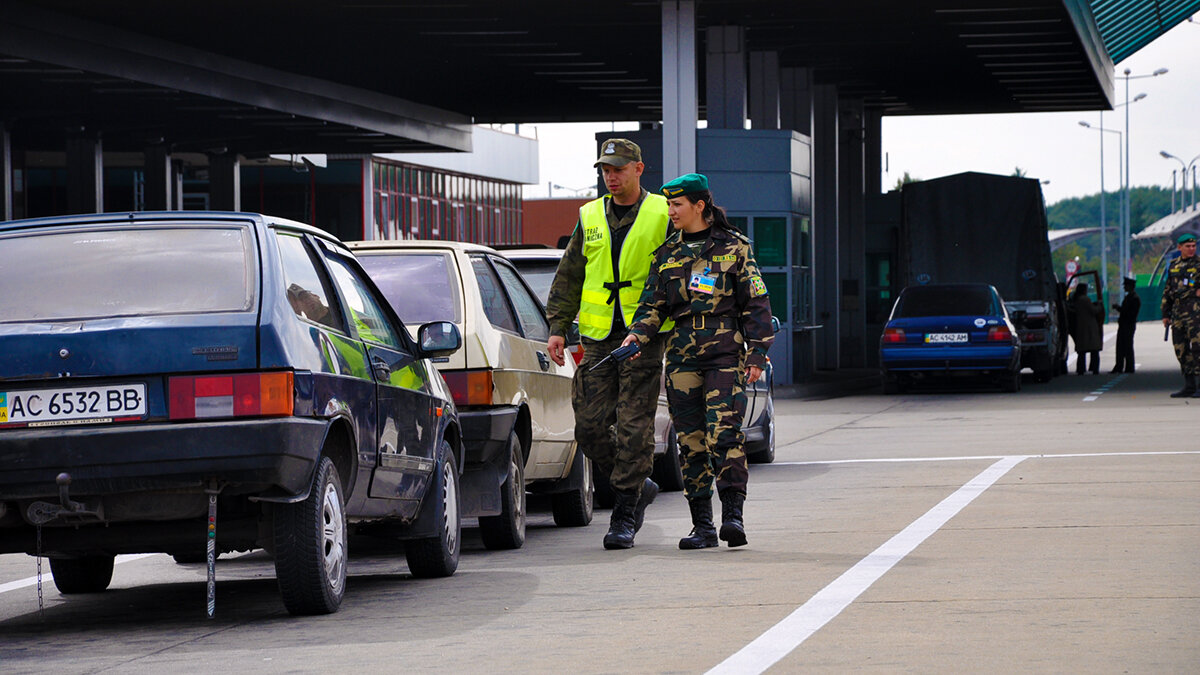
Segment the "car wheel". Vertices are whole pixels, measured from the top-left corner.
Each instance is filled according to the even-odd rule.
[[[652,479],[659,485],[661,490],[668,491],[680,491],[684,488],[679,447],[676,432],[672,422],[666,430],[666,445],[664,453],[655,457],[652,475]]]
[[[344,499],[337,469],[328,457],[320,457],[308,498],[296,504],[280,504],[275,507],[273,525],[276,576],[285,607],[293,615],[329,614],[337,611],[345,592],[348,552]]]
[[[1013,373],[1006,373],[1002,378],[1001,383],[1001,387],[1004,392],[1011,393],[1020,391],[1022,377],[1020,371]]]
[[[526,495],[524,481],[524,459],[519,440],[515,432],[511,432],[508,443],[509,465],[508,475],[501,489],[501,514],[494,516],[479,517],[480,534],[486,548],[494,550],[501,549],[518,549],[524,544],[526,529]]]
[[[748,459],[750,463],[767,464],[772,463],[775,459],[775,421],[773,405],[773,398],[767,398],[767,405],[762,426],[763,430],[764,442],[762,449],[748,455]]]
[[[426,499],[436,499],[436,518],[439,534],[429,538],[409,540],[405,544],[405,554],[410,571],[417,578],[433,578],[450,576],[456,571],[460,556],[461,542],[461,519],[459,477],[455,458],[450,444],[443,439],[440,452],[442,458],[433,484],[426,495]]]
[[[74,558],[50,558],[49,563],[54,582],[61,594],[97,593],[106,590],[111,581],[114,564],[114,556],[99,555]]]
[[[580,488],[552,495],[552,505],[554,521],[557,526],[579,527],[588,525],[592,521],[594,512],[594,491],[591,461],[577,448],[570,475],[573,483],[579,482]]]

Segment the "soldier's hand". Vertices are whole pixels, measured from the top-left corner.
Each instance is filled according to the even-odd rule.
[[[762,374],[763,370],[762,368],[755,366],[747,366],[747,384],[752,384],[758,381]]]
[[[565,340],[564,336],[553,335],[548,339],[547,348],[551,360],[559,366],[563,366],[565,362],[564,358]]]
[[[632,343],[636,343],[638,341],[636,336],[633,334],[629,334],[625,339],[620,346],[624,347]],[[627,358],[630,360],[635,360],[641,356],[640,351]]]
[[[1164,326],[1169,326],[1170,324],[1170,319],[1166,317],[1163,317],[1162,322]]]

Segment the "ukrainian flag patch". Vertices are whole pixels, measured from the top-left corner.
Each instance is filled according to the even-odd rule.
[[[760,277],[755,276],[750,278],[750,284],[752,296],[756,297],[768,294],[767,293],[767,289],[764,283]]]

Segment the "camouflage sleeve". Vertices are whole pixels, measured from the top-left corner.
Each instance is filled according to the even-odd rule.
[[[769,297],[758,266],[748,245],[741,244],[744,262],[741,268],[737,285],[737,303],[740,313],[740,322],[743,335],[748,350],[747,365],[765,368],[768,350],[774,338]]]
[[[548,320],[552,335],[565,336],[578,315],[586,269],[587,260],[583,253],[581,226],[578,221],[558,266],[548,294],[546,306]]]
[[[1162,317],[1166,319],[1171,319],[1171,311],[1173,307],[1174,298],[1172,292],[1172,286],[1173,276],[1168,268],[1168,273],[1163,288],[1163,292],[1160,307]]]
[[[668,300],[666,290],[660,283],[659,267],[665,262],[666,250],[660,250],[655,257],[639,300],[639,306],[635,312],[629,333],[637,336],[639,344],[646,344],[650,337],[658,332],[665,319],[669,316]]]

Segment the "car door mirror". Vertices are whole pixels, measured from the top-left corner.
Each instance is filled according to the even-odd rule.
[[[461,334],[455,324],[445,321],[436,321],[421,325],[418,330],[417,337],[421,357],[427,358],[447,356],[460,349],[462,342]]]
[[[779,318],[775,316],[771,316],[771,322],[773,333],[778,333],[782,328],[782,324]]]

